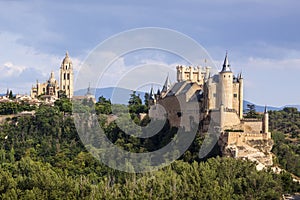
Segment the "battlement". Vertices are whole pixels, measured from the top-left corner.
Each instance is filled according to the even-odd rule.
[[[248,141],[263,140],[267,140],[271,139],[271,137],[270,133],[249,133],[241,132],[227,131],[223,133],[222,133],[220,137],[224,144],[242,146],[243,144],[244,143]]]
[[[178,82],[187,81],[195,82],[199,84],[199,85],[203,85],[205,81],[205,79],[207,79],[209,75],[210,67],[208,67],[196,66],[198,67],[186,66],[181,65],[176,67],[177,71],[177,80]]]

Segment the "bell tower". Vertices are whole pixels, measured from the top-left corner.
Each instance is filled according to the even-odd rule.
[[[63,60],[60,69],[60,90],[64,91],[66,95],[68,98],[72,98],[73,96],[74,89],[73,86],[74,77],[73,72],[73,65],[68,53],[67,51],[64,59]]]

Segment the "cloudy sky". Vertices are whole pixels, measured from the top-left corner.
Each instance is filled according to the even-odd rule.
[[[114,35],[130,29],[146,27],[160,27],[176,30],[192,38],[200,44],[208,51],[216,66],[220,68],[226,51],[228,51],[232,70],[236,73],[243,72],[245,80],[245,99],[258,104],[278,106],[289,104],[300,104],[300,95],[298,87],[300,83],[300,14],[299,10],[300,1],[294,0],[210,0],[206,1],[196,0],[166,0],[162,1],[154,0],[150,1],[132,0],[100,0],[83,1],[75,0],[49,1],[27,0],[0,0],[0,93],[4,93],[8,87],[16,93],[29,93],[31,87],[37,80],[44,81],[48,78],[50,72],[54,71],[58,76],[58,70],[66,50],[68,50],[77,71],[81,64],[93,49],[102,42]],[[169,65],[173,63],[164,56],[148,56],[153,54],[148,55],[143,61],[165,63]],[[128,65],[126,59],[114,65],[120,68],[135,65],[131,61]],[[175,75],[171,73],[171,80],[175,82]],[[110,80],[119,79],[112,74]]]

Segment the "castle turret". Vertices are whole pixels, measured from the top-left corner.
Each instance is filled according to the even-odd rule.
[[[221,71],[219,74],[219,107],[223,102],[224,108],[228,108],[231,109],[233,108],[232,104],[233,100],[233,74],[230,68],[227,52],[226,54],[222,70]]]
[[[167,76],[166,80],[161,91],[161,94],[162,96],[166,94],[169,89],[170,89],[171,85],[169,78],[169,76]]]
[[[265,108],[263,119],[263,127],[262,125],[263,129],[262,132],[265,133],[269,133],[269,117],[266,105]]]
[[[161,97],[161,93],[160,89],[158,89],[156,95],[156,100],[160,99]]]
[[[241,120],[243,117],[243,80],[242,73],[240,73],[238,78],[239,86],[239,116]]]
[[[154,93],[153,88],[152,86],[149,94],[148,106],[149,105],[150,106],[155,104],[156,102],[155,94]]]
[[[220,128],[222,132],[224,130],[225,122],[225,116],[224,109],[224,105],[221,103],[219,110],[220,112]]]

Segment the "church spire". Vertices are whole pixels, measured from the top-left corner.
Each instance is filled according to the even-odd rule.
[[[169,78],[169,75],[168,75],[165,82],[161,92],[164,92],[165,93],[170,89],[171,85]]]
[[[230,66],[228,58],[228,54],[226,51],[226,55],[224,60],[223,67],[221,72],[231,72]]]

